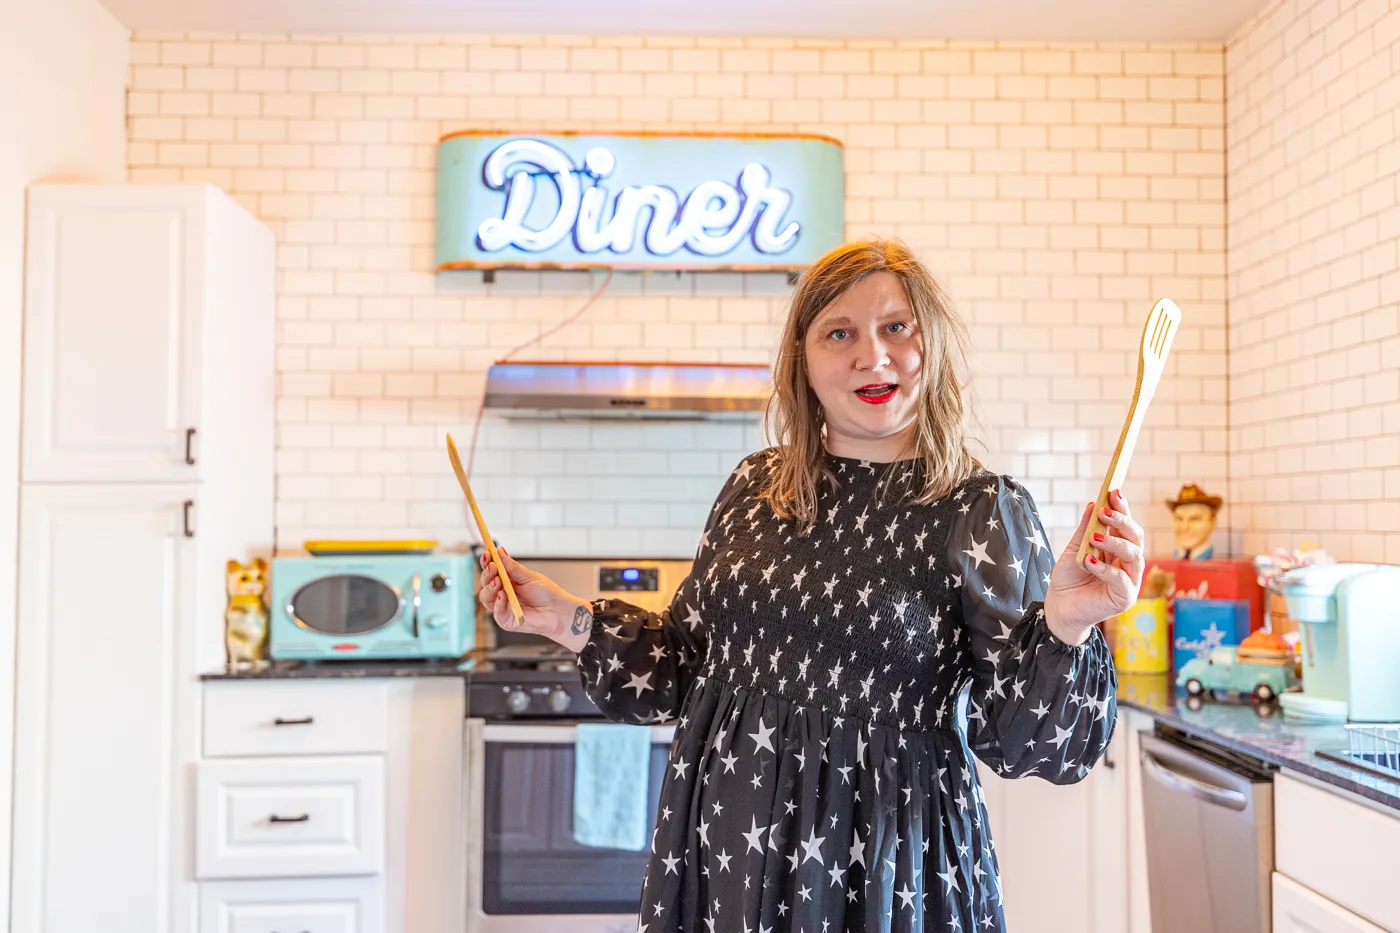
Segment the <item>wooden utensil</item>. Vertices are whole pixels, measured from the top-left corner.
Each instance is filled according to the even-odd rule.
[[[523,625],[524,615],[510,579],[479,509],[469,484],[454,442],[449,432],[447,436],[447,446],[450,460],[460,486],[466,498],[487,551],[498,572],[499,577],[516,621],[516,627]]]
[[[1107,506],[1110,491],[1122,488],[1141,427],[1164,370],[1165,362],[1181,322],[1181,311],[1172,300],[1164,298],[1155,304],[1145,322],[1140,345],[1136,385],[1127,417],[1078,553],[1078,560],[1082,567],[1093,548],[1092,534],[1105,531],[1100,512]]]

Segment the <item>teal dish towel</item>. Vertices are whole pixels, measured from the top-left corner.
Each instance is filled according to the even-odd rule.
[[[579,723],[576,733],[574,799],[574,838],[580,845],[640,852],[645,848],[651,747],[651,729],[644,726],[607,723]]]

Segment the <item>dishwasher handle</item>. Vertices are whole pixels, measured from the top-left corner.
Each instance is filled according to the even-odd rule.
[[[1244,794],[1233,789],[1223,788],[1198,780],[1173,769],[1156,757],[1145,745],[1140,750],[1142,763],[1147,773],[1157,781],[1175,789],[1186,792],[1204,802],[1237,811],[1244,811],[1248,805],[1248,800]]]

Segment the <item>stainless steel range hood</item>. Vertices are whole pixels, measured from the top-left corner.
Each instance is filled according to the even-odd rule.
[[[494,363],[488,371],[484,406],[502,415],[572,418],[756,419],[766,406],[771,389],[771,370],[763,364],[673,363],[509,362]]]

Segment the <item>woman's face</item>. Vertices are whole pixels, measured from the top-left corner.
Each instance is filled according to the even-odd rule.
[[[823,408],[827,432],[827,448],[834,454],[884,462],[898,457],[916,421],[921,382],[921,343],[913,311],[900,278],[890,271],[878,271],[867,276],[820,312],[806,333],[805,345],[806,375]]]

